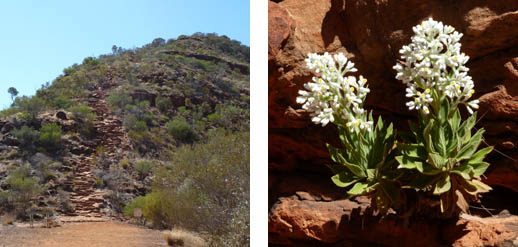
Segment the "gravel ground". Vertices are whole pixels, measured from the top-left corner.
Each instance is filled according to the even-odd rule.
[[[25,225],[21,226],[0,226],[0,247],[22,247],[37,246],[46,247],[55,246],[78,247],[83,246],[94,247],[115,246],[136,247],[167,246],[165,242],[161,231],[147,229],[124,223],[114,222],[92,222],[90,223],[71,223],[58,227],[48,229],[39,227],[30,228]]]

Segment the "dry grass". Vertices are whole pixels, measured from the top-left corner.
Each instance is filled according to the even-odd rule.
[[[16,218],[12,215],[10,214],[6,214],[2,216],[0,216],[0,221],[2,225],[6,226],[14,223],[15,219]]]
[[[200,237],[197,233],[191,232],[185,230],[179,229],[172,229],[171,231],[165,232],[164,233],[165,239],[169,246],[173,246],[192,247],[204,247],[208,246],[204,239]]]

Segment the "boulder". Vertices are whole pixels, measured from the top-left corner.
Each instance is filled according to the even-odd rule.
[[[302,192],[300,192],[293,196],[280,198],[272,208],[269,215],[269,243],[286,246],[323,246],[327,244],[331,246],[450,246],[460,247],[475,246],[512,246],[518,235],[518,216],[503,215],[498,217],[483,218],[464,214],[460,218],[447,221],[422,219],[406,222],[393,214],[383,218],[373,215],[369,212],[367,203],[346,200],[328,201],[316,201]]]

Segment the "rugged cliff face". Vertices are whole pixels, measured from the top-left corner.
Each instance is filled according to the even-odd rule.
[[[518,93],[518,1],[438,1],[319,0],[315,1],[297,0],[269,1],[269,47],[268,51],[269,75],[269,189],[271,206],[278,202],[271,210],[270,223],[270,242],[283,242],[274,239],[318,239],[309,234],[288,237],[288,232],[294,233],[297,223],[285,221],[291,217],[280,217],[282,205],[287,203],[286,197],[291,197],[292,208],[319,208],[327,212],[333,211],[325,207],[308,206],[307,201],[324,202],[340,198],[344,192],[334,187],[329,178],[331,174],[325,164],[330,162],[324,143],[337,143],[336,129],[331,126],[323,128],[312,124],[308,116],[295,101],[298,90],[314,75],[305,68],[304,59],[308,53],[342,52],[355,63],[359,72],[368,79],[371,90],[366,103],[368,107],[401,130],[407,128],[407,120],[416,119],[415,112],[408,111],[405,106],[404,85],[394,77],[396,73],[392,68],[399,56],[399,49],[409,42],[413,33],[411,27],[429,17],[453,26],[465,35],[461,40],[463,52],[470,56],[468,67],[475,83],[475,97],[480,99],[479,120],[478,126],[486,129],[485,140],[490,145],[494,145],[499,152],[493,152],[488,159],[491,164],[484,181],[493,186],[500,186],[518,192],[518,151],[517,147]],[[320,227],[325,223],[334,222],[332,227],[339,228],[342,212],[337,212],[340,217],[335,221],[323,221]],[[301,214],[301,218],[308,219],[314,216]],[[282,230],[276,227],[283,224],[287,227]],[[323,242],[333,243],[339,240],[335,239]]]

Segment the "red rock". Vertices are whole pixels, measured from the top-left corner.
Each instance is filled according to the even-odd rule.
[[[269,216],[269,243],[274,244],[280,244],[290,246],[313,246],[317,243],[333,243],[337,246],[451,246],[459,247],[476,246],[507,246],[503,243],[514,241],[518,234],[518,216],[491,218],[482,218],[463,214],[460,219],[448,221],[434,220],[423,220],[411,221],[409,226],[395,216],[390,215],[382,219],[365,213],[365,205],[346,200],[328,202],[309,200],[295,196],[287,198],[282,198],[273,206]]]

